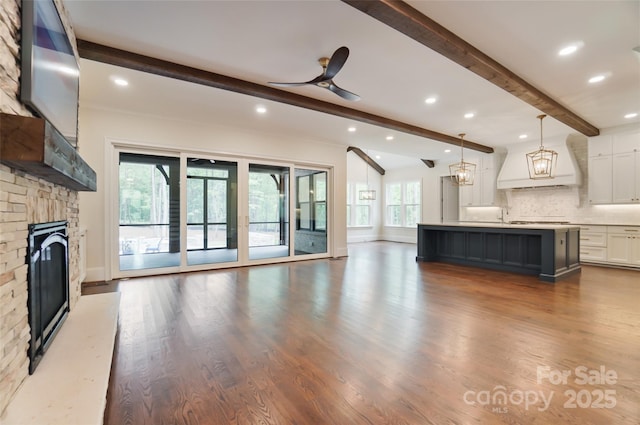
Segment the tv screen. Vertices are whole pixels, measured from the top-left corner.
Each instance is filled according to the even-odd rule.
[[[79,87],[79,67],[71,45],[53,0],[22,0],[22,56],[21,101],[32,108],[36,114],[48,121],[75,147],[77,138],[78,101]]]

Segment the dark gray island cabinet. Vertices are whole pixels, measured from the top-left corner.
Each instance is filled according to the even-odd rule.
[[[486,268],[530,275],[537,275],[541,281],[554,282],[580,271],[579,226],[563,225],[496,225],[469,223],[418,224],[417,261],[438,261]]]

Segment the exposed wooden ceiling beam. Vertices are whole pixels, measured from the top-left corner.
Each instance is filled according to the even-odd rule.
[[[347,152],[352,151],[362,159],[370,166],[376,170],[380,175],[385,175],[385,170],[374,160],[367,154],[359,148],[351,146],[347,147]]]
[[[98,44],[83,40],[77,40],[79,53],[82,58],[189,82],[248,95],[308,109],[402,132],[429,139],[454,145],[459,145],[459,138],[395,120],[304,96],[267,86],[191,67]],[[464,140],[466,148],[490,154],[494,151],[491,147]]]
[[[599,134],[599,129],[582,118],[514,73],[504,66],[458,36],[404,2],[395,0],[341,0],[346,3],[428,47],[510,93],[539,110],[553,117],[586,136],[595,136]]]
[[[434,168],[435,166],[435,161],[433,160],[425,159],[421,159],[424,164],[429,168]]]

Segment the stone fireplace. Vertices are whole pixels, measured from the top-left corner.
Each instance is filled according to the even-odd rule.
[[[80,232],[78,222],[78,189],[54,182],[40,175],[8,165],[0,155],[0,216],[0,416],[29,373],[29,351],[30,330],[27,304],[28,300],[28,241],[30,224],[66,221],[68,242],[69,307],[72,311],[80,295]],[[20,0],[7,0],[0,3],[0,27],[5,28],[0,36],[0,112],[13,116],[31,117],[31,112],[19,101],[20,63]],[[62,4],[55,0],[69,34],[73,35]],[[0,147],[6,147],[13,139],[0,134]],[[7,120],[0,118],[0,130],[6,129]]]
[[[28,267],[26,259],[28,243],[28,224],[58,221],[68,221],[69,281],[70,308],[72,309],[80,295],[79,241],[80,237],[78,223],[78,193],[0,164],[0,222],[0,340],[0,411],[5,409],[10,399],[22,382],[28,375],[29,361],[28,354],[30,334],[27,303],[28,295],[27,275]]]

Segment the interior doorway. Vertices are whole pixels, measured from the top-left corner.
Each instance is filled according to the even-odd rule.
[[[459,221],[459,187],[452,181],[450,176],[442,176],[440,185],[441,189],[441,222]]]

